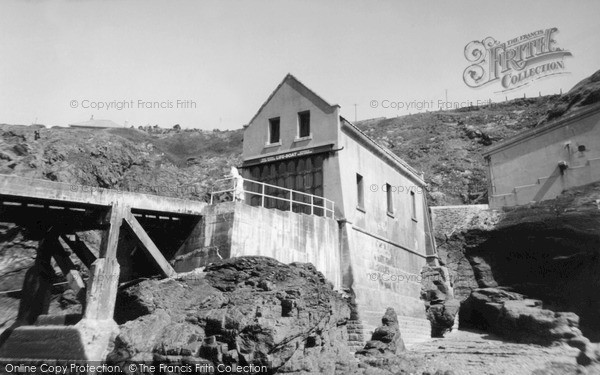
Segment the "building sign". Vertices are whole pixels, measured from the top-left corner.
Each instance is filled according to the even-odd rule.
[[[564,57],[573,56],[569,51],[559,48],[555,39],[558,28],[550,28],[545,30],[541,29],[501,43],[490,36],[480,41],[473,41],[466,45],[464,52],[465,57],[472,65],[468,66],[463,73],[463,79],[466,85],[473,88],[478,88],[493,83],[499,83],[501,87],[500,92],[512,90],[525,86],[538,79],[554,75],[568,73],[565,69]]]
[[[284,160],[299,157],[320,153],[331,151],[333,148],[333,144],[323,146],[284,153],[261,158],[244,161],[243,166],[244,167],[260,164],[267,163]]]

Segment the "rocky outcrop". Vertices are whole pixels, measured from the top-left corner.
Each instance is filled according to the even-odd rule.
[[[425,302],[425,306],[428,320],[431,322],[431,337],[443,337],[447,332],[451,331],[455,323],[456,316],[459,310],[460,302],[454,298],[454,294],[447,267],[429,266],[423,269],[421,275],[422,282],[421,285],[422,288],[421,297]]]
[[[474,290],[481,296],[481,289],[501,287],[501,291],[516,293],[522,296],[516,300],[543,301],[541,306],[524,306],[518,315],[525,315],[530,311],[534,322],[539,314],[538,307],[553,313],[570,312],[579,315],[579,329],[594,342],[600,341],[600,322],[597,318],[600,314],[600,279],[597,271],[600,267],[600,213],[597,202],[600,198],[600,182],[567,191],[555,199],[509,209],[499,212],[485,211],[474,217],[471,225],[461,229],[444,240],[439,240],[440,262],[449,269],[457,300],[465,300]],[[460,313],[461,324],[480,324],[468,321],[468,316]],[[516,308],[511,301],[506,308],[507,315]],[[493,308],[491,313],[497,312],[498,308]],[[557,317],[547,317],[551,320]]]
[[[372,356],[385,355],[395,355],[405,350],[405,346],[400,333],[397,315],[393,308],[388,308],[382,318],[382,325],[377,328],[373,333],[370,341],[367,342],[364,349],[357,352],[358,355],[368,355]]]
[[[198,200],[206,200],[215,180],[225,176],[231,167],[240,161],[242,131],[206,132],[185,130],[180,132],[152,133],[131,129],[119,128],[107,130],[93,130],[65,128],[40,129],[36,127],[0,124],[0,173],[11,174],[74,184]],[[193,159],[194,163],[187,163],[187,159]]]
[[[177,279],[143,281],[122,291],[117,302],[117,319],[121,324],[114,351],[109,357],[112,364],[138,360],[168,361],[172,363],[196,363],[229,364],[265,366],[280,373],[305,374],[318,374],[350,373],[357,366],[347,346],[348,335],[345,326],[350,317],[349,305],[311,264],[297,264],[285,265],[271,258],[259,257],[240,257],[212,264],[202,271],[194,271]]]
[[[600,343],[591,343],[590,340],[584,337],[576,337],[568,341],[569,345],[576,348],[580,350],[579,356],[577,358],[577,363],[581,365],[591,367],[596,369],[600,373]]]
[[[569,312],[556,312],[543,308],[542,301],[525,298],[523,295],[499,288],[484,288],[474,290],[468,299],[463,302],[460,309],[461,328],[472,328],[485,330],[514,341],[547,345],[557,342],[567,342],[572,339],[581,337],[581,332],[578,328],[579,318],[576,314]]]
[[[427,310],[427,316],[430,321],[432,326],[431,337],[444,337],[445,334],[451,331],[455,324],[458,311],[460,307],[460,302],[453,298],[442,303],[431,305]]]
[[[447,207],[431,207],[434,230],[440,264],[447,269],[449,274],[447,278],[451,285],[455,298],[460,301],[466,299],[474,289],[481,287],[480,282],[483,269],[472,265],[478,261],[467,256],[468,250],[481,242],[480,237],[471,235],[477,230],[485,232],[494,229],[501,217],[501,213],[489,209],[487,205],[473,205],[469,206]]]
[[[573,112],[582,107],[594,105],[600,103],[600,70],[576,84],[567,94],[563,95],[553,108],[549,110],[547,114],[540,121],[541,124],[563,117]]]

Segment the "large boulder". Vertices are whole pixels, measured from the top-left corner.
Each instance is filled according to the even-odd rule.
[[[382,325],[377,328],[373,333],[370,341],[367,342],[364,349],[356,352],[359,355],[395,355],[405,350],[405,346],[400,333],[397,314],[393,308],[387,308],[382,320]]]
[[[431,337],[444,337],[445,334],[451,331],[455,324],[455,320],[460,307],[460,302],[453,298],[446,300],[443,303],[430,305],[427,309],[427,317],[431,324]]]
[[[567,342],[577,337],[581,337],[581,332],[578,327],[580,318],[575,314],[570,312],[556,312],[543,308],[541,301],[527,298],[523,295],[499,288],[483,288],[474,290],[469,297],[462,303],[459,316],[461,328],[471,328],[487,330],[514,341],[547,345],[557,342]]]
[[[446,333],[451,331],[455,323],[456,316],[460,306],[460,302],[454,298],[454,291],[449,274],[449,270],[445,267],[441,266],[427,266],[423,268],[421,275],[422,279],[421,286],[421,298],[425,301],[425,305],[427,317],[431,324],[431,337],[443,337]]]
[[[110,363],[123,363],[140,360],[165,361],[172,363],[209,363],[216,367],[220,364],[266,366],[271,370],[283,373],[322,374],[348,373],[357,367],[347,345],[347,333],[345,325],[350,316],[350,309],[347,303],[311,264],[283,264],[273,259],[264,257],[241,257],[221,261],[210,265],[202,271],[194,271],[174,279],[162,280],[145,280],[122,291],[118,299],[116,318],[121,324],[114,351],[109,357]]]

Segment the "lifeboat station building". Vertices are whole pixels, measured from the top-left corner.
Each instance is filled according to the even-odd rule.
[[[248,255],[270,256],[284,263],[311,262],[338,290],[345,291],[354,301],[353,319],[356,333],[356,348],[362,347],[372,331],[378,326],[387,307],[393,307],[398,314],[403,339],[408,344],[430,338],[430,324],[425,315],[425,306],[421,297],[421,269],[428,264],[438,264],[430,226],[423,176],[393,153],[375,142],[353,124],[340,116],[340,106],[330,104],[289,73],[270,95],[244,129],[243,162],[233,177],[224,180],[224,186],[214,190],[201,222],[175,255],[174,267],[177,272],[189,271],[219,259]]]

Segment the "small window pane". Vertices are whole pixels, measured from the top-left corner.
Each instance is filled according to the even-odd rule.
[[[394,210],[393,209],[393,202],[392,187],[391,185],[386,183],[385,188],[386,186],[387,205],[387,211],[389,214],[393,214]]]
[[[299,137],[301,138],[310,136],[310,114],[309,110],[304,112],[300,112],[298,115],[299,127]]]
[[[278,118],[274,118],[269,120],[269,143],[278,143],[280,140],[280,119]]]
[[[416,210],[416,197],[414,191],[412,191],[410,192],[411,198],[411,217],[416,220],[417,219]]]
[[[364,209],[364,193],[363,178],[360,174],[356,174],[357,193],[357,197],[358,207],[362,209]]]

